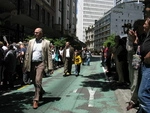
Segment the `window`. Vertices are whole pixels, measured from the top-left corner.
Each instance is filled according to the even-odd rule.
[[[70,1],[70,0],[68,0],[67,4],[69,7]]]
[[[58,22],[59,26],[61,23],[61,18],[59,17]]]
[[[75,24],[75,17],[73,17],[73,24]]]
[[[52,29],[54,26],[54,16],[52,16]]]
[[[45,23],[45,11],[46,10],[42,9],[42,23],[46,24]]]
[[[67,30],[69,30],[69,25],[67,23]]]
[[[59,11],[61,11],[61,6],[62,4],[61,0],[59,0]]]
[[[39,5],[36,4],[35,8],[36,12],[35,10],[36,19],[39,20]]]
[[[56,0],[51,0],[51,5],[54,6],[55,6],[54,1]]]
[[[50,26],[50,15],[48,11],[47,16],[47,25]]]
[[[67,11],[67,19],[69,19],[69,11]]]

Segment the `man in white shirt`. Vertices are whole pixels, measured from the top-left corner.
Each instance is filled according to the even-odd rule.
[[[38,108],[38,103],[43,94],[44,91],[42,87],[42,81],[43,73],[49,71],[47,72],[53,73],[53,67],[51,51],[50,46],[50,41],[47,40],[42,37],[43,36],[43,32],[42,28],[36,28],[34,32],[35,38],[30,40],[28,44],[27,50],[25,55],[24,66],[24,71],[26,71],[30,72],[31,78],[35,88],[35,95],[33,101],[33,107],[34,109]]]
[[[64,67],[64,71],[65,75],[71,75],[72,64],[73,60],[74,53],[74,49],[70,44],[70,42],[66,42],[66,45],[63,51],[63,57]]]

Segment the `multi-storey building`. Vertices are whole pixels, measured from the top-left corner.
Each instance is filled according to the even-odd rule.
[[[44,35],[51,38],[56,37],[61,37],[64,35],[74,36],[75,38],[76,26],[76,0],[0,0],[0,30],[1,28],[0,34],[1,38],[5,34],[9,41],[19,41],[24,39],[22,38],[27,35],[31,35],[33,34],[33,30],[37,27],[42,27],[44,32]]]
[[[85,38],[86,34],[85,36],[85,28],[86,30],[89,26],[94,24],[95,20],[97,20],[101,18],[102,16],[103,18],[104,13],[111,9],[114,5],[114,3],[115,5],[114,0],[78,0],[77,5],[77,31],[76,29],[77,33],[76,31],[77,34],[76,34],[79,39],[80,40],[84,42],[86,41]]]
[[[142,2],[145,0],[116,0],[116,5],[121,4],[119,3],[130,2],[139,2],[137,3]]]
[[[86,34],[86,43],[87,47],[90,51],[94,51],[94,32],[95,28],[94,25],[92,26],[90,26],[85,30]]]
[[[94,45],[94,49],[99,50],[103,43],[107,38],[109,36],[113,34],[116,35],[122,35],[124,34],[124,30],[123,28],[124,24],[131,23],[132,26],[134,22],[134,21],[139,19],[143,19],[144,18],[143,13],[143,9],[144,7],[142,3],[129,2],[125,2],[116,6],[107,12],[104,17],[97,21],[95,21],[95,30]]]

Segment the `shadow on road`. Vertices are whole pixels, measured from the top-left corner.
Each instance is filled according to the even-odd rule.
[[[88,79],[87,80],[82,82],[82,85],[81,86],[85,87],[100,88],[101,88],[102,91],[106,91],[120,89],[129,89],[128,85],[126,84],[119,84],[115,81],[111,81],[107,80],[105,75],[103,74],[105,73],[99,73],[101,74],[98,73],[96,74],[92,74],[89,76],[82,76]]]
[[[85,76],[83,77],[88,78],[86,81],[82,82],[82,86],[85,87],[100,88],[102,88],[102,91],[106,91],[110,90],[110,87],[109,82],[105,81],[106,78],[105,77],[104,73],[99,73],[101,74],[97,73],[99,74],[92,74],[89,76]]]
[[[23,111],[25,110],[32,109],[32,104],[34,92],[24,92],[26,93],[18,92],[14,92],[16,93],[8,94],[4,95],[0,97],[0,109],[1,113],[24,113]],[[61,99],[60,97],[42,97],[44,98],[40,101],[39,105],[41,106],[50,102],[52,102],[57,101]]]

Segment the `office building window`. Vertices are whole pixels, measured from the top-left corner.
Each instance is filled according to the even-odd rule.
[[[54,6],[55,6],[54,1],[56,0],[51,0],[51,5]]]
[[[46,10],[42,9],[42,23],[46,24],[45,23],[45,11]]]
[[[70,0],[68,0],[67,4],[69,7],[70,1]]]
[[[47,16],[47,25],[50,26],[50,15],[48,11]]]
[[[61,18],[59,17],[58,22],[59,26],[61,23]]]
[[[59,11],[61,11],[61,6],[62,4],[61,0],[59,0]]]
[[[36,4],[35,9],[36,11],[35,12],[36,18],[39,22],[39,5]]]
[[[54,28],[54,16],[52,16],[52,28]]]
[[[67,23],[67,30],[69,30],[69,25]]]
[[[69,11],[67,11],[67,19],[69,19]]]

